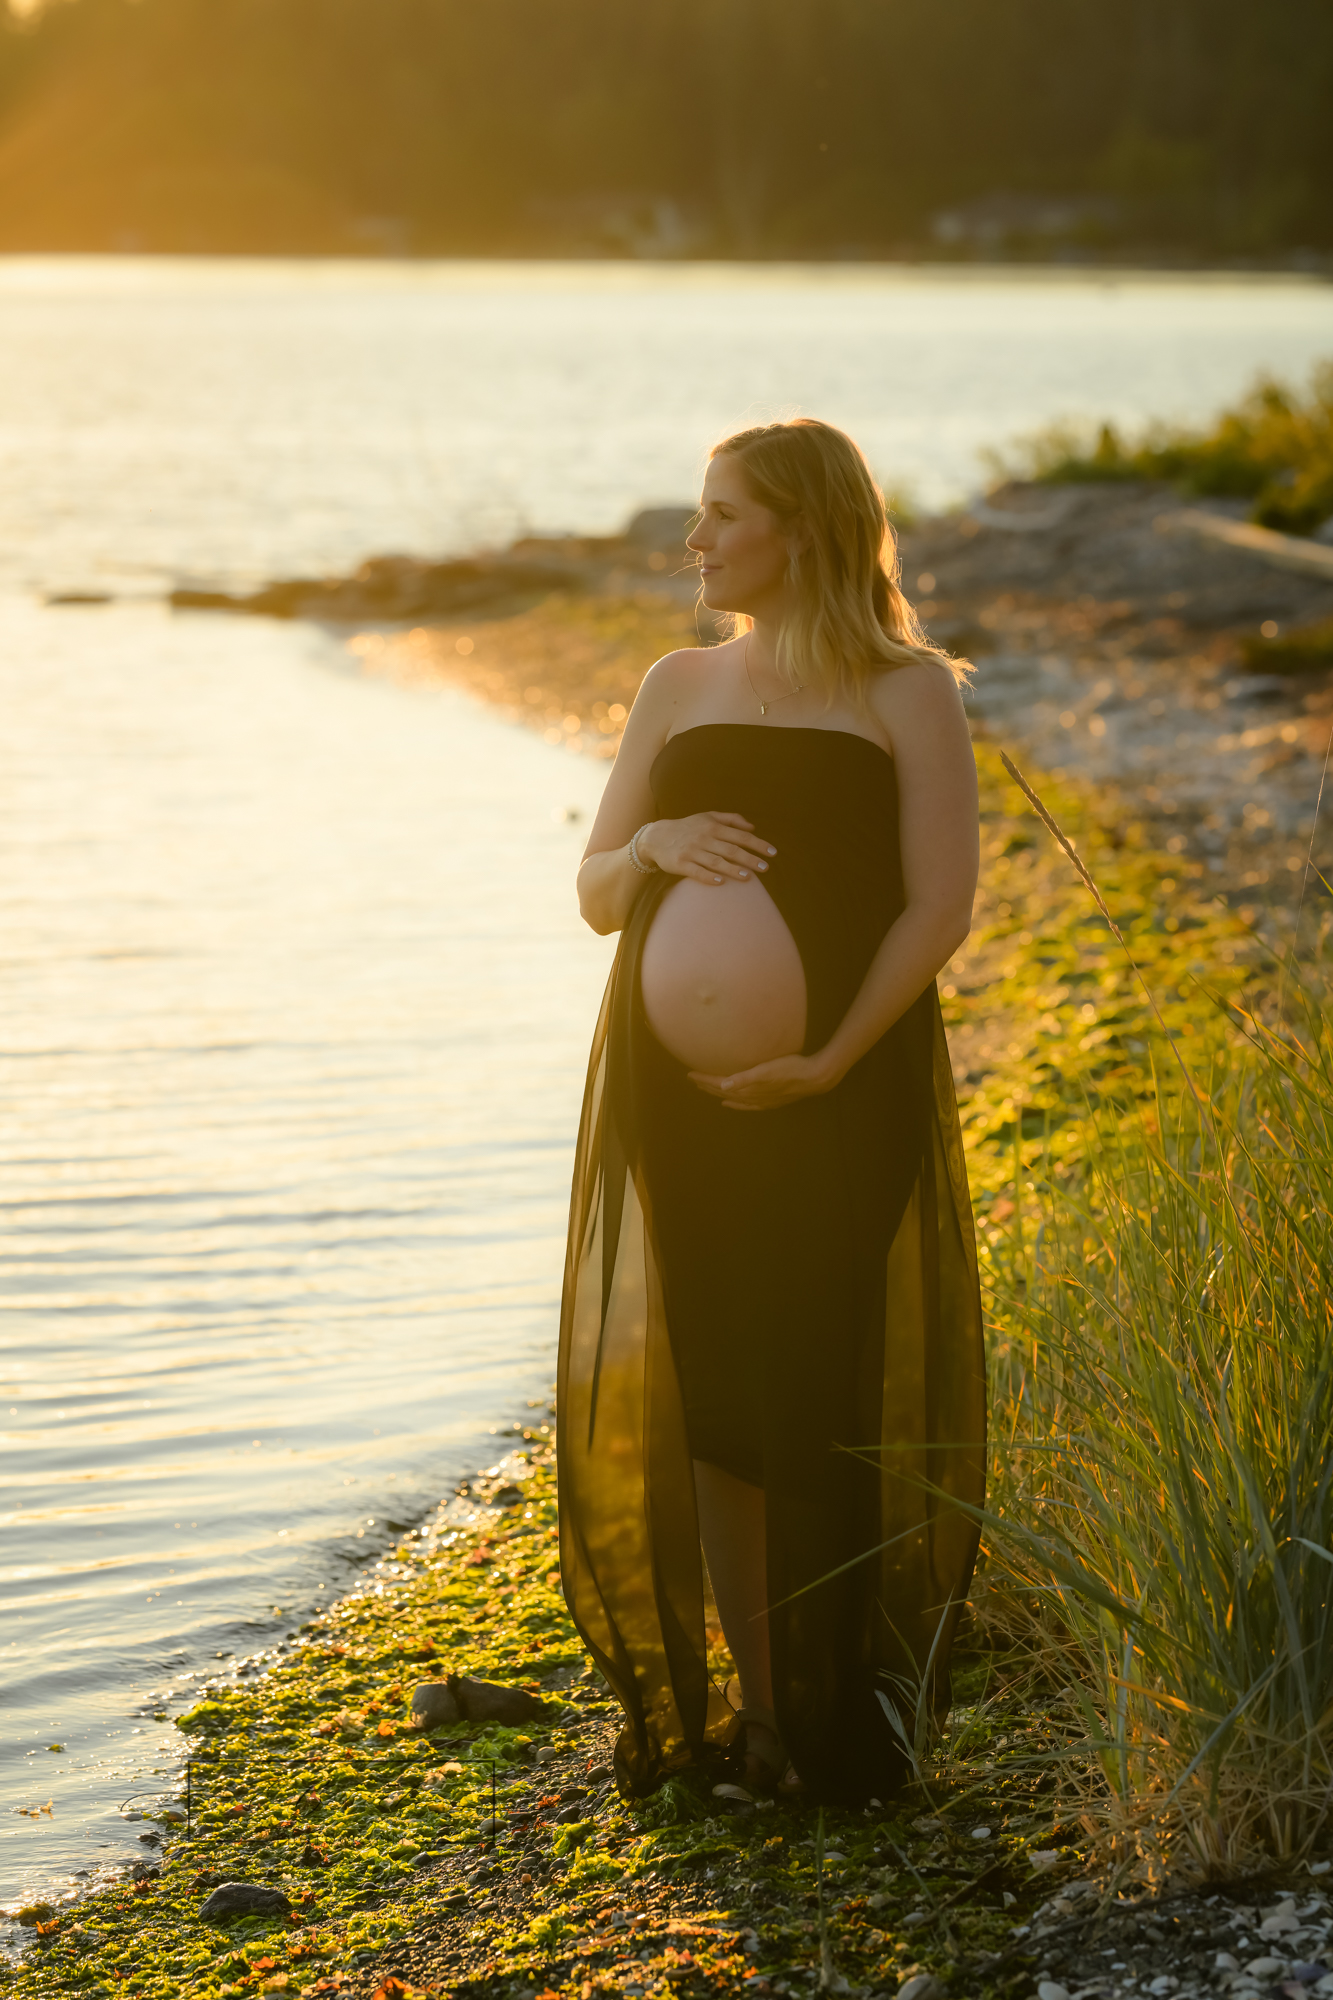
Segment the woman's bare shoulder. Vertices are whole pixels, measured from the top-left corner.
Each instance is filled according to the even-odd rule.
[[[867,694],[870,709],[888,731],[962,723],[966,727],[962,691],[955,675],[944,659],[920,658],[875,674],[868,683]]]
[[[716,671],[719,648],[701,646],[696,648],[681,648],[663,656],[650,667],[641,684],[634,706],[666,715],[694,702],[711,673]]]

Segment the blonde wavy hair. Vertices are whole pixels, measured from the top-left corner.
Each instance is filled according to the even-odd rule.
[[[715,444],[708,456],[736,458],[751,496],[774,515],[784,533],[804,532],[805,547],[791,558],[789,573],[795,607],[783,622],[777,645],[777,669],[792,686],[815,684],[830,704],[840,691],[864,709],[870,676],[918,661],[942,665],[965,684],[972,668],[930,643],[914,609],[901,592],[899,555],[884,496],[858,447],[845,433],[815,418],[796,418],[739,431]],[[749,631],[753,624],[747,614],[730,614],[733,637]]]

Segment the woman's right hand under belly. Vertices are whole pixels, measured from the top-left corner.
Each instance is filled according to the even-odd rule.
[[[640,978],[643,1003],[650,1029],[666,1050],[689,1070],[722,1077],[801,1050],[806,1032],[807,992],[803,965],[793,935],[762,883],[752,876],[713,885],[683,877],[666,893],[653,918],[642,951]]]

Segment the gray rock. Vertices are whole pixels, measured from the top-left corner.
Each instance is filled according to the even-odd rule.
[[[946,1987],[934,1974],[922,1973],[909,1978],[898,1990],[896,2000],[945,2000]]]
[[[205,1919],[219,1920],[241,1915],[283,1915],[291,1909],[290,1900],[282,1891],[265,1885],[241,1882],[226,1882],[215,1889],[200,1908],[200,1916]]]
[[[428,1729],[463,1720],[472,1723],[492,1722],[515,1724],[538,1720],[550,1713],[546,1704],[525,1690],[453,1675],[443,1681],[422,1683],[412,1692],[411,1716],[418,1727]]]
[[[624,531],[625,539],[648,548],[659,548],[670,553],[683,552],[684,539],[697,512],[695,505],[683,503],[644,509],[634,515]]]
[[[417,1727],[428,1730],[459,1721],[461,1717],[458,1703],[448,1681],[422,1683],[414,1689],[411,1699],[411,1717]]]

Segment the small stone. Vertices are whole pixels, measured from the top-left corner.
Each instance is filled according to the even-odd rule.
[[[1050,1850],[1033,1850],[1029,1851],[1028,1859],[1033,1869],[1038,1872],[1044,1872],[1054,1867],[1060,1859],[1060,1852],[1057,1848]]]
[[[1269,701],[1281,699],[1291,693],[1290,685],[1282,677],[1262,674],[1251,674],[1237,677],[1226,682],[1223,692],[1229,701]]]
[[[1218,1951],[1215,1957],[1214,1969],[1220,1971],[1238,1972],[1241,1968],[1237,1959],[1230,1953],[1226,1951]]]
[[[992,1830],[987,1826],[981,1826],[971,1829],[971,1838],[978,1841],[989,1840],[992,1836]]]
[[[906,1915],[903,1920],[903,1928],[915,1928],[930,1921],[929,1912],[922,1910],[916,1910]]]
[[[1244,1969],[1251,1978],[1271,1978],[1286,1971],[1288,1960],[1269,1956],[1255,1958],[1248,1962]]]
[[[241,1915],[284,1915],[292,1908],[289,1899],[282,1891],[264,1885],[241,1882],[226,1882],[215,1889],[199,1909],[200,1918],[219,1920]]]
[[[539,1748],[536,1753],[536,1763],[541,1764],[546,1764],[557,1761],[563,1753],[553,1745],[546,1745]]]
[[[1049,1980],[1041,1980],[1037,1986],[1038,2000],[1071,2000],[1067,1989],[1059,1983]]]
[[[920,1973],[906,1980],[898,1989],[896,2000],[945,2000],[946,1989],[944,1985],[935,1975],[928,1973]]]
[[[586,1775],[588,1783],[602,1782],[609,1779],[613,1776],[613,1769],[609,1764],[599,1763],[592,1766],[588,1771]]]
[[[1163,1996],[1172,1992],[1177,1986],[1179,1982],[1176,1978],[1170,1975],[1160,1975],[1151,1981],[1147,1989],[1150,1994],[1156,1996]]]
[[[749,1804],[753,1804],[753,1795],[743,1787],[729,1783],[721,1783],[713,1787],[712,1796],[719,1798],[743,1802]]]
[[[1328,1975],[1328,1967],[1322,1962],[1293,1964],[1287,1977],[1303,1985],[1314,1985]]]

